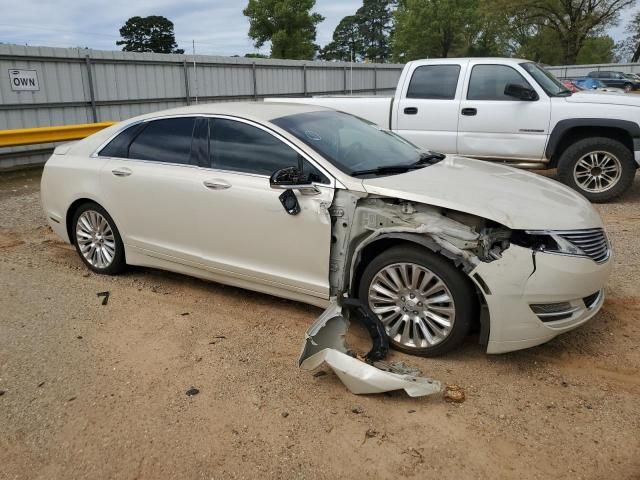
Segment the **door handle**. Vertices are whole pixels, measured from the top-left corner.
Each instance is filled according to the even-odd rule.
[[[132,174],[131,170],[125,167],[121,168],[117,168],[112,170],[112,174],[119,177],[124,177],[128,176]]]
[[[418,108],[416,107],[406,107],[404,110],[404,114],[409,115],[416,115],[418,112]]]
[[[213,179],[215,180],[205,180],[203,183],[206,188],[213,190],[223,190],[228,189],[232,186],[229,183],[223,180],[217,179]]]
[[[461,112],[462,115],[471,116],[475,116],[477,113],[477,109],[475,108],[463,108]]]

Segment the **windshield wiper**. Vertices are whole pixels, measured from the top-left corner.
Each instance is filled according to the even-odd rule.
[[[394,165],[377,167],[372,169],[354,171],[350,173],[351,176],[370,175],[380,175],[398,173],[403,173],[407,171],[422,168],[427,165],[421,164],[411,164],[409,165]]]
[[[428,164],[432,165],[441,161],[446,158],[445,154],[433,152],[423,152],[420,156],[418,161],[413,164],[416,165],[423,165]]]

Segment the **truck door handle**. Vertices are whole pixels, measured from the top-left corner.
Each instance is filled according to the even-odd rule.
[[[475,108],[463,108],[461,112],[462,115],[469,116],[475,116],[477,113],[477,109]]]
[[[415,107],[406,107],[404,110],[404,114],[409,115],[415,115],[418,113],[418,109]]]
[[[112,170],[112,174],[119,177],[124,177],[128,176],[132,174],[131,170],[125,167],[121,168],[117,168]]]
[[[218,179],[214,179],[212,180],[205,180],[203,183],[206,188],[213,190],[222,190],[229,189],[232,185],[223,180]]]

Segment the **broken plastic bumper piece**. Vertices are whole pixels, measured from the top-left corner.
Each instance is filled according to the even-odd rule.
[[[312,325],[307,331],[303,350],[299,359],[299,367],[311,371],[326,362],[350,391],[355,394],[371,394],[404,389],[409,396],[415,397],[439,393],[442,389],[440,382],[428,378],[406,373],[395,373],[393,363],[383,370],[351,356],[345,343],[345,335],[349,325],[349,321],[343,314],[342,307],[333,302]],[[397,369],[402,372],[402,368]]]

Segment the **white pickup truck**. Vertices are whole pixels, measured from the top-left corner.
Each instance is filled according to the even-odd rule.
[[[632,94],[571,93],[556,78],[535,63],[525,60],[501,58],[456,58],[412,61],[406,64],[398,83],[394,97],[330,97],[266,99],[270,101],[304,103],[325,106],[356,115],[395,132],[424,149],[508,164],[518,168],[537,169],[558,168],[559,179],[594,202],[608,201],[620,195],[630,187],[640,162],[640,97]]]

